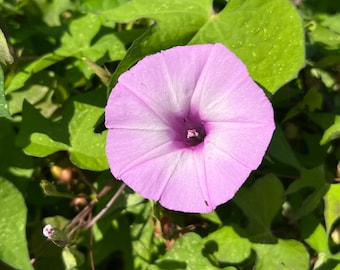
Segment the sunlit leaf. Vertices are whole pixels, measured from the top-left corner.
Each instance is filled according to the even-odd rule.
[[[273,245],[267,244],[254,244],[253,247],[257,253],[258,259],[256,263],[256,269],[278,269],[282,270],[303,269],[309,269],[309,255],[303,244],[297,241],[293,240],[289,240],[279,239],[277,244]]]
[[[333,140],[340,138],[340,116],[337,116],[336,114],[334,122],[328,129],[326,129],[320,142],[321,145],[328,143]]]
[[[103,108],[105,100],[105,91],[98,90],[78,96],[69,102],[65,108],[63,119],[59,122],[55,123],[45,118],[34,108],[28,102],[24,103],[23,114],[23,123],[17,141],[19,145],[23,147],[25,152],[30,155],[39,157],[43,157],[59,151],[69,151],[71,161],[79,167],[94,170],[103,170],[108,168],[106,157],[104,149],[105,145],[106,133],[94,133],[94,129],[99,118],[103,113]]]
[[[50,53],[45,55],[41,58],[33,62],[27,66],[24,70],[17,73],[11,81],[7,88],[5,89],[7,94],[19,89],[24,86],[26,81],[34,74],[54,64],[59,61],[60,61],[66,58],[63,56],[57,55],[53,53]]]
[[[2,67],[0,65],[0,117],[5,117],[9,119],[11,118],[11,114],[10,116],[8,105],[4,94],[4,79]]]
[[[334,222],[338,220],[340,217],[340,207],[339,203],[340,199],[340,184],[332,184],[331,186],[330,184],[328,191],[325,196],[324,198],[325,202],[325,209],[324,213],[327,232],[329,234],[333,228]]]
[[[1,29],[0,30],[0,62],[3,64],[9,64],[13,63],[13,58],[9,50],[6,39]]]
[[[103,13],[104,16],[112,20],[125,22],[147,17],[155,19],[156,23],[145,36],[138,40],[130,50],[113,78],[113,85],[120,74],[143,56],[171,46],[184,44],[188,42],[192,44],[199,43],[215,43],[220,42],[225,44],[245,62],[253,78],[268,90],[273,93],[283,84],[294,78],[299,70],[304,64],[304,44],[302,24],[300,16],[289,1],[279,0],[265,2],[258,0],[239,1],[239,0],[230,1],[222,12],[214,15],[209,1],[173,1],[169,2],[159,1],[140,1],[136,0],[120,7]],[[185,10],[185,13],[179,14],[177,10]],[[186,27],[179,27],[185,23]],[[200,18],[197,14],[201,14]]]
[[[62,255],[63,260],[65,265],[65,270],[70,270],[77,269],[77,267],[80,267],[84,262],[85,261],[84,254],[77,250],[76,248],[71,246],[72,247],[67,247],[63,248]]]
[[[211,0],[199,0],[195,1],[187,0],[175,0],[171,1],[153,0],[135,0],[128,3],[117,8],[103,12],[102,15],[109,20],[120,22],[131,22],[143,18],[150,18],[154,20],[153,25],[142,37],[134,41],[126,56],[120,64],[111,81],[111,85],[114,85],[120,74],[126,70],[144,56],[154,53],[162,49],[168,48],[177,45],[186,45],[194,35],[211,16]]]
[[[273,93],[282,85],[297,76],[297,72],[304,66],[304,43],[302,23],[301,18],[293,5],[289,1],[283,0],[264,1],[260,0],[234,0],[229,2],[226,7],[221,13],[212,16],[193,39],[190,43],[210,43],[221,42],[225,44],[241,58],[247,66],[252,77],[269,91]]]
[[[322,43],[326,45],[328,49],[336,49],[339,47],[340,43],[340,18],[339,14],[335,14],[337,15],[329,16],[318,16],[314,22],[313,20],[314,26],[309,33],[309,37],[313,43]]]
[[[125,49],[122,43],[114,34],[103,36],[93,44],[91,43],[101,27],[103,21],[98,15],[88,14],[85,16],[72,20],[67,30],[61,38],[61,46],[53,52],[43,55],[42,57],[26,66],[23,71],[18,72],[10,82],[9,86],[5,89],[7,94],[19,89],[23,87],[29,78],[33,75],[69,57],[77,58],[80,60],[84,57],[86,57],[93,61],[95,61],[103,57],[108,54],[110,57],[105,60],[110,61],[121,59],[125,53]],[[89,74],[91,69],[84,63],[80,61]]]
[[[210,253],[215,257],[215,259],[221,263],[234,264],[240,263],[248,258],[251,254],[251,243],[248,239],[240,237],[234,230],[233,227],[225,226],[220,229],[208,235],[205,239],[205,252]]]
[[[27,247],[26,234],[25,230],[27,210],[23,197],[19,191],[8,181],[4,178],[0,177],[0,228],[0,259],[15,268],[20,269],[33,269],[32,265],[31,265]]]
[[[161,269],[188,269],[192,270],[197,269],[208,269],[206,270],[215,269],[219,268],[213,266],[209,261],[209,260],[202,255],[201,251],[203,247],[203,241],[201,237],[197,234],[191,232],[186,234],[182,237],[177,240],[172,248],[163,258],[156,261],[156,265]]]

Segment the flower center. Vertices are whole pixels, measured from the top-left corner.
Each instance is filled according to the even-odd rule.
[[[172,127],[174,132],[172,134],[174,135],[173,140],[178,143],[178,147],[193,147],[198,145],[203,142],[207,134],[204,125],[199,117],[189,113],[188,116],[181,116],[173,118],[173,125]]]
[[[187,132],[187,139],[195,138],[196,136],[196,139],[199,135],[199,133],[195,130],[197,129],[188,129]]]
[[[184,133],[182,138],[184,140],[185,145],[190,146],[195,146],[199,144],[204,141],[206,134],[204,127],[201,123],[197,123],[189,121],[186,119],[184,119]],[[185,138],[183,138],[184,137],[185,135]]]

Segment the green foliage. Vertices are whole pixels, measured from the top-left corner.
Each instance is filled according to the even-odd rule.
[[[188,0],[184,1],[180,0],[168,2],[151,0],[147,1],[135,1],[116,9],[104,12],[103,16],[119,22],[125,22],[147,17],[155,20],[154,27],[131,47],[121,65],[124,70],[146,55],[162,49],[187,43],[193,44],[202,43],[223,43],[233,50],[247,65],[253,78],[269,91],[273,93],[284,83],[296,76],[297,71],[304,65],[304,49],[302,25],[301,19],[292,5],[287,1],[272,1],[266,2],[261,0],[243,1],[231,1],[221,13],[217,14],[212,13],[210,1],[205,0],[195,1]],[[113,85],[121,72],[119,68],[113,78]],[[185,23],[186,27],[178,31],[179,27]],[[186,10],[179,14],[178,10]]]
[[[257,244],[253,246],[258,255],[258,260],[256,264],[256,269],[304,269],[308,269],[309,265],[308,254],[303,244],[297,241],[293,240],[288,240],[280,239],[275,245],[261,244]],[[270,254],[270,256],[267,255]]]
[[[203,245],[203,241],[200,236],[194,233],[188,233],[179,239],[178,239],[170,251],[161,259],[155,262],[160,269],[218,269],[210,264],[208,259],[203,256],[201,252]]]
[[[223,43],[233,50],[246,64],[253,79],[259,83],[271,93],[275,93],[280,86],[297,75],[297,71],[304,65],[304,49],[302,25],[302,21],[292,4],[288,1],[275,0],[269,1],[257,0],[245,1],[239,0],[230,2],[222,12],[210,18],[208,22],[204,25],[191,41],[191,43],[214,43],[219,42]]]
[[[212,254],[213,258],[220,264],[237,264],[241,263],[246,260],[251,256],[251,242],[247,238],[243,238],[238,235],[233,228],[228,226],[225,226],[208,235],[205,239],[205,252],[208,254]]]
[[[55,152],[64,150],[70,152],[70,160],[80,168],[94,170],[103,170],[108,168],[104,148],[106,135],[104,133],[94,134],[95,126],[99,118],[103,113],[105,91],[95,91],[80,95],[73,99],[70,99],[65,106],[64,114],[62,120],[57,123],[44,118],[34,107],[27,102],[24,102],[22,127],[16,141],[23,148],[26,154],[41,157],[49,155]]]
[[[4,91],[4,80],[3,71],[1,67],[0,68],[0,117],[5,117],[11,119],[10,114],[8,110],[8,106],[7,102],[5,98]]]
[[[325,196],[325,214],[324,212],[325,218],[325,222],[328,235],[332,232],[336,225],[336,221],[338,221],[340,214],[339,197],[340,185],[336,184],[331,184],[329,190]]]
[[[318,270],[340,269],[340,187],[339,183],[340,171],[340,100],[339,96],[340,82],[340,9],[337,1],[241,0],[113,0],[56,1],[33,0],[29,1],[0,1],[1,20],[0,27],[0,134],[0,269],[91,269],[91,262],[98,269],[310,269]],[[105,154],[106,133],[103,116],[108,93],[120,75],[145,56],[173,46],[218,42],[225,44],[246,64],[251,76],[269,95],[273,105],[277,127],[266,155],[262,163],[232,200],[219,207],[213,213],[198,215],[178,213],[161,208],[157,202],[147,201],[111,176]],[[42,235],[42,229],[47,223],[55,227],[58,233],[48,240]]]
[[[3,117],[10,118],[10,114],[9,114],[7,102],[4,95],[4,76],[2,67],[0,67],[0,117]],[[0,28],[0,62],[4,64],[9,63],[11,64],[13,62],[13,58],[9,51],[6,39],[3,33]]]
[[[240,190],[234,199],[235,203],[239,206],[247,217],[248,221],[247,230],[249,237],[252,241],[270,243],[275,242],[275,239],[271,231],[271,224],[275,216],[282,206],[283,202],[284,189],[280,181],[274,175],[268,175],[257,180],[251,187]]]
[[[129,49],[126,55],[113,75],[111,86],[115,84],[120,74],[129,68],[139,60],[145,56],[170,47],[178,45],[184,45],[188,43],[204,24],[208,21],[211,14],[211,1],[207,0],[196,0],[198,1],[184,0],[164,1],[158,0],[137,0],[128,3],[118,8],[103,12],[102,15],[109,20],[113,20],[116,22],[129,22],[144,18],[148,18],[147,24],[153,24],[142,36],[137,38]]]
[[[1,217],[0,228],[1,232],[0,237],[0,260],[15,268],[22,269],[33,269],[30,263],[26,240],[25,227],[27,210],[24,199],[20,192],[7,180],[3,178],[0,178],[0,206],[1,204],[0,213]]]

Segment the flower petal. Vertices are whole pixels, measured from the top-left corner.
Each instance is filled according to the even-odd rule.
[[[194,90],[202,69],[213,45],[207,43],[207,45],[175,47],[144,58],[128,71],[121,75],[119,79],[119,83],[124,85],[128,88],[147,104],[156,112],[160,112],[164,115],[182,115],[186,114],[190,107],[189,106],[192,94]]]
[[[179,159],[178,164],[172,174],[164,189],[159,202],[168,209],[193,213],[205,213],[213,211],[216,207],[216,205],[210,202],[208,195],[207,184],[208,180],[204,171],[204,165],[202,162],[200,151],[204,149],[184,149],[181,154],[181,158]]]
[[[150,199],[159,200],[160,204],[171,210],[197,213],[210,212],[216,207],[208,204],[206,187],[201,185],[206,182],[204,174],[200,174],[195,168],[202,168],[202,164],[196,165],[196,152],[189,149],[181,149],[183,150],[172,151],[147,160],[142,163],[136,164],[121,174],[121,176],[125,183],[144,197]]]
[[[207,181],[206,187],[208,195],[209,204],[214,205],[219,205],[231,199],[246,180],[252,170],[248,167],[240,163],[227,153],[223,151],[214,145],[207,143],[204,147],[204,154],[202,157],[204,161],[205,173]]]
[[[272,108],[262,89],[257,86],[249,76],[245,65],[234,54],[221,44],[215,44],[211,51],[210,55],[202,72],[193,95],[191,104],[194,110],[198,112],[203,121],[237,121],[246,122],[267,123],[267,119],[272,119]]]
[[[175,143],[172,142],[168,131],[154,130],[156,131],[139,129],[131,130],[133,129],[109,129],[107,136],[106,152],[111,171],[114,176],[119,179],[123,179],[123,174],[127,171],[132,169],[133,167],[163,155],[166,155],[170,152],[177,150]],[[154,173],[151,167],[150,170]],[[162,168],[156,168],[159,170]]]
[[[212,145],[224,152],[236,161],[237,161],[239,165],[252,170],[256,169],[260,164],[270,141],[274,128],[274,124],[270,125],[247,123],[219,122],[215,123],[211,122],[206,124],[209,134],[205,140],[205,145]]]
[[[122,84],[118,83],[112,92],[109,98],[105,111],[105,124],[107,128],[124,129],[131,129],[160,130],[168,129],[168,119],[164,115],[159,113],[155,111],[146,103],[136,95],[128,88]]]

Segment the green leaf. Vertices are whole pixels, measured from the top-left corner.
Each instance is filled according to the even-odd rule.
[[[315,123],[320,127],[323,129],[325,129],[332,125],[333,121],[334,123],[335,115],[331,113],[317,112],[306,112],[306,115]]]
[[[277,244],[272,245],[268,244],[254,244],[253,247],[257,254],[258,258],[255,269],[264,270],[281,270],[304,269],[309,269],[309,255],[303,244],[297,241],[293,240],[289,240],[279,239]]]
[[[76,269],[83,264],[84,264],[85,258],[84,254],[80,252],[73,246],[69,247],[67,247],[63,248],[62,252],[62,256],[65,266],[65,270],[72,270]]]
[[[225,226],[210,234],[204,239],[205,243],[205,251],[212,254],[216,260],[221,263],[236,264],[240,263],[250,257],[251,253],[251,244],[249,240],[241,237],[235,232],[233,228],[228,226]]]
[[[114,9],[100,13],[108,20],[113,20],[116,22],[129,22],[137,20],[141,18],[151,18],[155,21],[151,28],[140,38],[135,41],[130,48],[126,56],[121,62],[112,79],[111,84],[114,85],[120,74],[124,72],[140,59],[147,55],[157,52],[162,49],[169,48],[178,45],[184,45],[188,43],[199,29],[201,28],[211,15],[211,0],[173,0],[169,1],[157,0],[135,0]]]
[[[296,76],[299,70],[304,64],[304,37],[301,18],[291,3],[285,0],[264,1],[260,0],[232,0],[220,14],[211,13],[211,2],[203,0],[197,1],[182,0],[170,1],[150,0],[146,1],[136,0],[115,9],[102,13],[106,18],[117,21],[131,21],[143,18],[153,18],[156,22],[148,32],[133,44],[112,78],[111,86],[115,83],[120,74],[126,70],[144,56],[172,46],[179,45],[202,43],[223,43],[236,53],[246,64],[252,77],[273,94],[281,86]]]
[[[4,93],[4,76],[3,71],[1,65],[0,67],[0,117],[5,117],[9,119],[11,119],[11,115],[10,115],[8,106]]]
[[[321,145],[323,145],[330,142],[331,141],[340,138],[340,116],[336,115],[335,118],[334,123],[327,129],[326,129],[320,142]]]
[[[56,126],[52,122],[45,118],[29,103],[26,100],[23,105],[23,120],[21,128],[17,138],[17,142],[19,146],[23,147],[25,153],[33,156],[42,157],[46,156],[58,151],[63,150],[67,151],[68,147],[67,143],[68,141],[67,134],[64,134],[64,130],[60,130],[60,127],[56,131]]]
[[[296,155],[300,161],[303,166],[304,167],[308,168],[312,168],[318,166],[324,162],[327,156],[329,150],[327,146],[328,145],[320,145],[321,134],[319,133],[314,133],[302,131],[300,131],[299,136],[303,139],[305,146],[306,151],[305,149],[303,152],[297,152]]]
[[[58,105],[53,103],[52,98],[54,91],[52,83],[57,83],[57,81],[47,77],[47,79],[50,79],[50,85],[38,85],[36,84],[28,85],[25,89],[13,92],[8,95],[8,100],[9,110],[12,115],[14,115],[22,112],[23,103],[25,99],[30,103],[40,109],[42,114],[46,116],[50,116],[58,107]],[[45,72],[41,72],[42,75]]]
[[[292,118],[308,109],[308,111],[313,112],[316,110],[320,110],[322,106],[323,101],[323,97],[322,95],[317,88],[312,88],[304,95],[303,100],[289,110],[285,117],[283,121],[286,121]]]
[[[5,118],[0,118],[0,161],[0,176],[1,176],[11,181],[19,190],[23,192],[25,191],[33,172],[33,162],[32,158],[27,156],[23,153],[22,149],[18,147],[15,143],[16,132],[13,126],[9,120]]]
[[[85,48],[80,52],[78,52],[81,56],[87,58],[92,60],[90,61],[95,61],[99,64],[105,64],[103,63],[119,60],[123,58],[126,52],[123,43],[113,34],[111,33],[107,35],[104,35],[97,40],[94,44],[89,45],[89,47]],[[92,69],[88,65],[84,63],[82,58],[77,64],[81,71],[85,74],[86,78],[90,78],[93,73]]]
[[[6,94],[8,94],[23,87],[24,86],[26,81],[34,74],[64,59],[65,59],[65,57],[60,55],[57,55],[53,53],[50,53],[45,55],[41,58],[33,62],[26,67],[25,67],[23,71],[20,71],[15,75],[6,89]]]
[[[217,211],[215,211],[208,213],[204,213],[200,215],[203,219],[209,220],[211,222],[215,223],[219,225],[222,225],[223,223],[221,219],[216,212]]]
[[[13,58],[9,51],[9,50],[6,39],[1,29],[0,30],[0,62],[3,64],[7,64],[5,63],[12,64],[13,62]]]
[[[294,168],[299,169],[301,168],[301,166],[293,151],[291,147],[287,141],[280,127],[278,126],[275,130],[271,141],[269,147],[269,154],[270,158],[281,163],[288,165]]]
[[[323,43],[329,46],[330,49],[336,49],[340,44],[340,35],[328,29],[328,28],[321,25],[318,25],[316,28],[310,35],[311,40],[315,43]]]
[[[79,2],[81,10],[84,12],[91,12],[109,10],[117,7],[120,5],[124,4],[129,1],[127,0],[104,0],[100,1],[96,0],[84,0],[80,2]]]
[[[339,203],[340,199],[340,184],[331,184],[328,191],[325,196],[324,198],[325,204],[325,208],[324,212],[326,228],[327,229],[327,233],[330,234],[333,228],[334,223],[340,218],[340,207]]]
[[[271,231],[271,224],[273,219],[282,207],[284,195],[284,190],[282,185],[278,178],[273,175],[267,175],[259,179],[250,187],[240,189],[233,200],[242,210],[248,221],[247,232],[251,241],[268,242],[275,242],[276,240]]]
[[[326,231],[324,227],[317,218],[313,215],[308,215],[301,219],[300,225],[301,235],[306,243],[312,248],[319,254],[328,254],[329,252],[328,241],[328,237]]]
[[[319,166],[312,169],[301,169],[301,174],[300,178],[291,184],[286,191],[287,195],[297,192],[305,188],[312,188],[312,191],[308,195],[304,197],[302,203],[299,207],[293,214],[291,222],[295,222],[302,217],[314,211],[319,204],[329,188],[329,184],[325,180],[325,178],[323,166]]]
[[[122,59],[125,54],[125,49],[124,45],[116,36],[113,32],[106,35],[101,35],[97,40],[95,38],[104,22],[101,17],[90,13],[85,16],[76,19],[71,22],[69,26],[69,32],[66,32],[61,39],[62,46],[54,52],[59,55],[63,55],[66,57],[72,56],[81,59],[85,57],[92,61],[96,61],[101,58],[101,65],[105,59],[108,62]],[[90,70],[84,63],[83,65],[87,68],[89,74]],[[86,25],[86,31],[84,34],[84,27]]]
[[[146,269],[149,265],[152,260],[153,252],[157,251],[157,244],[156,239],[164,245],[163,238],[155,238],[155,221],[152,217],[152,208],[150,203],[142,205],[138,205],[135,207],[126,207],[132,209],[128,212],[131,213],[131,210],[135,212],[135,223],[133,227],[130,227],[130,232],[132,243],[132,248],[133,252],[132,254],[134,262],[134,269]]]
[[[327,87],[333,90],[336,90],[337,85],[337,81],[333,74],[331,72],[327,71],[317,68],[312,68],[311,71],[310,71],[313,76],[321,80],[325,85]],[[335,59],[337,58],[332,58],[333,61],[337,60]],[[336,65],[336,63],[333,63],[333,65]],[[331,66],[329,61],[329,66]],[[324,60],[324,62],[326,61],[328,60]]]
[[[286,191],[286,195],[288,195],[299,191],[304,188],[312,188],[316,190],[321,188],[326,183],[324,177],[325,176],[324,169],[322,165],[319,166],[311,169],[309,169],[301,168],[301,176],[290,185]]]
[[[75,57],[81,60],[83,56],[93,61],[95,61],[105,56],[107,57],[102,60],[111,61],[121,59],[125,54],[125,48],[122,42],[112,33],[109,35],[104,35],[94,42],[93,41],[103,23],[103,19],[99,16],[94,14],[87,14],[87,15],[74,19],[69,23],[69,29],[65,32],[61,38],[61,46],[53,52],[44,55],[39,59],[31,63],[21,71],[15,75],[6,89],[7,94],[19,89],[23,87],[28,79],[34,74],[39,72],[69,57]],[[82,64],[87,73],[92,73],[89,68],[84,62]]]
[[[204,269],[219,269],[213,266],[212,266],[208,259],[203,256],[201,251],[203,247],[203,241],[201,237],[195,233],[191,232],[186,234],[182,237],[176,240],[174,245],[171,250],[167,252],[163,258],[156,261],[156,265],[161,269],[185,269],[189,270]]]
[[[309,39],[314,43],[320,43],[324,44],[327,49],[338,49],[340,44],[340,18],[339,14],[331,16],[332,15],[321,15],[316,17],[316,21],[313,21],[314,27],[310,29],[309,35]]]
[[[313,215],[308,215],[301,220],[300,229],[302,236],[307,244],[318,253],[313,259],[315,261],[313,269],[316,270],[320,270],[335,269],[334,267],[337,263],[337,258],[330,252],[328,244],[328,236],[324,227],[317,218]]]
[[[336,14],[334,15],[327,15],[324,20],[323,25],[327,27],[333,31],[339,33],[340,35],[340,14]]]
[[[101,25],[101,20],[99,16],[92,14],[87,14],[87,15],[77,18],[71,21],[68,31],[65,32],[61,39],[62,46],[57,50],[57,54],[68,56],[73,55],[77,53],[82,51],[90,46],[92,40],[100,29]]]
[[[1,260],[15,268],[20,269],[33,269],[32,265],[31,265],[27,247],[26,235],[25,230],[27,210],[24,199],[19,191],[8,181],[0,176],[0,215],[1,219],[0,226],[0,260]]]
[[[46,217],[43,219],[43,223],[46,225],[49,224],[53,226],[53,227],[58,229],[59,230],[63,230],[66,225],[71,221],[62,216],[52,216],[50,217]]]
[[[219,42],[223,43],[233,51],[240,58],[245,62],[253,79],[266,88],[269,92],[274,93],[285,83],[296,77],[298,72],[304,66],[304,33],[302,25],[302,19],[291,2],[286,0],[273,0],[269,1],[257,0],[231,0],[220,14],[213,15],[197,34],[190,43],[214,43]]]
[[[322,186],[320,190],[317,190],[310,195],[305,199],[304,200],[302,204],[294,214],[291,220],[292,223],[296,222],[299,219],[303,216],[308,214],[314,210],[316,209],[316,208],[320,203],[322,198],[326,193],[328,189],[328,185],[326,184],[323,186]]]
[[[104,217],[97,222],[94,226],[94,236],[93,255],[96,265],[102,261],[110,257],[113,253],[118,253],[123,262],[124,269],[135,269],[133,266],[133,262],[131,242],[130,230],[131,226],[129,218],[127,215],[120,215],[113,218],[109,215],[105,215]]]
[[[43,117],[33,106],[26,102],[24,103],[23,112],[23,123],[17,138],[17,142],[24,150],[26,154],[39,157],[43,157],[58,151],[68,151],[70,154],[70,160],[76,165],[83,169],[96,170],[104,170],[108,168],[105,152],[105,148],[106,132],[98,134],[93,132],[97,121],[104,111],[103,107],[105,103],[106,93],[102,89],[77,96],[69,101],[65,107],[62,120],[58,122],[53,122]]]
[[[60,25],[61,13],[67,10],[68,11],[72,11],[74,8],[73,1],[69,0],[48,1],[42,0],[35,0],[34,2],[40,10],[42,12],[43,20],[48,26],[58,26]]]

